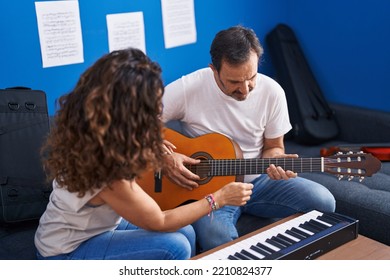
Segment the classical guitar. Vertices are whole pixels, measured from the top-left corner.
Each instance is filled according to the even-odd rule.
[[[381,162],[375,157],[368,153],[362,153],[338,155],[316,158],[265,158],[243,159],[241,151],[236,143],[224,135],[213,133],[194,138],[189,138],[171,129],[165,129],[164,134],[165,138],[175,144],[177,148],[175,152],[181,153],[201,160],[200,164],[185,166],[191,171],[200,176],[199,186],[197,189],[190,191],[174,183],[162,174],[158,172],[154,173],[152,172],[143,174],[137,181],[142,188],[151,196],[154,198],[163,210],[170,209],[178,206],[189,201],[199,200],[208,194],[217,190],[226,184],[233,181],[242,181],[244,175],[255,174],[264,174],[271,163],[281,167],[286,170],[291,170],[298,173],[315,172],[324,172],[337,175],[341,178],[346,175],[350,180],[355,177],[363,178],[371,176],[381,168]]]

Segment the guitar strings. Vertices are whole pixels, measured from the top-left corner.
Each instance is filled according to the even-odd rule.
[[[321,171],[322,165],[321,158],[276,158],[262,159],[208,159],[202,160],[199,164],[185,166],[191,170],[195,170],[198,172],[223,172],[224,174],[228,172],[232,172],[236,174],[240,169],[242,174],[252,174],[265,173],[266,168],[271,164],[284,167],[284,169],[302,172],[313,171]],[[250,173],[246,172],[250,169]]]
[[[231,175],[237,175],[262,174],[266,173],[266,170],[270,164],[274,164],[277,166],[281,166],[286,170],[291,170],[296,173],[317,172],[324,172],[323,168],[327,167],[326,171],[329,173],[339,174],[362,175],[363,169],[361,168],[342,167],[342,161],[331,158],[323,158],[323,163],[321,158],[276,158],[262,159],[258,159],[207,159],[203,160],[198,164],[185,166],[192,172],[208,176]],[[344,161],[350,163],[354,161],[350,158]],[[356,163],[362,160],[356,159]]]

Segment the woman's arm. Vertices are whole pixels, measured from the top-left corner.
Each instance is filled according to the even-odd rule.
[[[153,199],[134,181],[121,180],[113,183],[111,187],[104,188],[98,195],[102,200],[116,211],[122,217],[135,225],[148,230],[163,231],[174,231],[184,226],[189,225],[210,212],[210,205],[208,201],[204,199],[169,210],[163,211]],[[253,185],[244,183],[232,182],[217,191],[213,194],[216,202],[221,206],[228,205],[233,205],[240,206],[245,204],[249,199],[252,192]]]

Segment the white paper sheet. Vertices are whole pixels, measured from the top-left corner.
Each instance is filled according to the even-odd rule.
[[[108,35],[109,47],[110,52],[116,50],[124,49],[130,47],[134,47],[139,49],[146,53],[145,36],[144,29],[145,31],[144,25],[143,12],[132,12],[130,13],[110,14],[106,16],[107,22]]]
[[[165,47],[170,48],[192,43],[195,43],[197,38],[196,29],[195,17],[194,4],[194,0],[161,0],[162,10],[164,37]]]
[[[78,1],[50,1],[48,2],[35,2],[36,14],[37,18],[43,68],[84,62],[83,45]]]

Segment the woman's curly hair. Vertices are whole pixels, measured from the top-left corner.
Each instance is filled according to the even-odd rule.
[[[59,107],[55,116],[55,124],[42,151],[44,156],[44,164],[49,180],[56,179],[61,187],[65,187],[71,192],[78,192],[82,197],[87,191],[109,186],[113,181],[123,179],[133,179],[148,170],[161,168],[163,151],[162,146],[162,124],[160,117],[162,108],[161,99],[164,89],[161,77],[161,67],[156,63],[151,61],[141,50],[130,48],[125,50],[115,51],[103,56],[93,65],[82,74],[75,88],[69,93],[59,98],[57,103]]]

